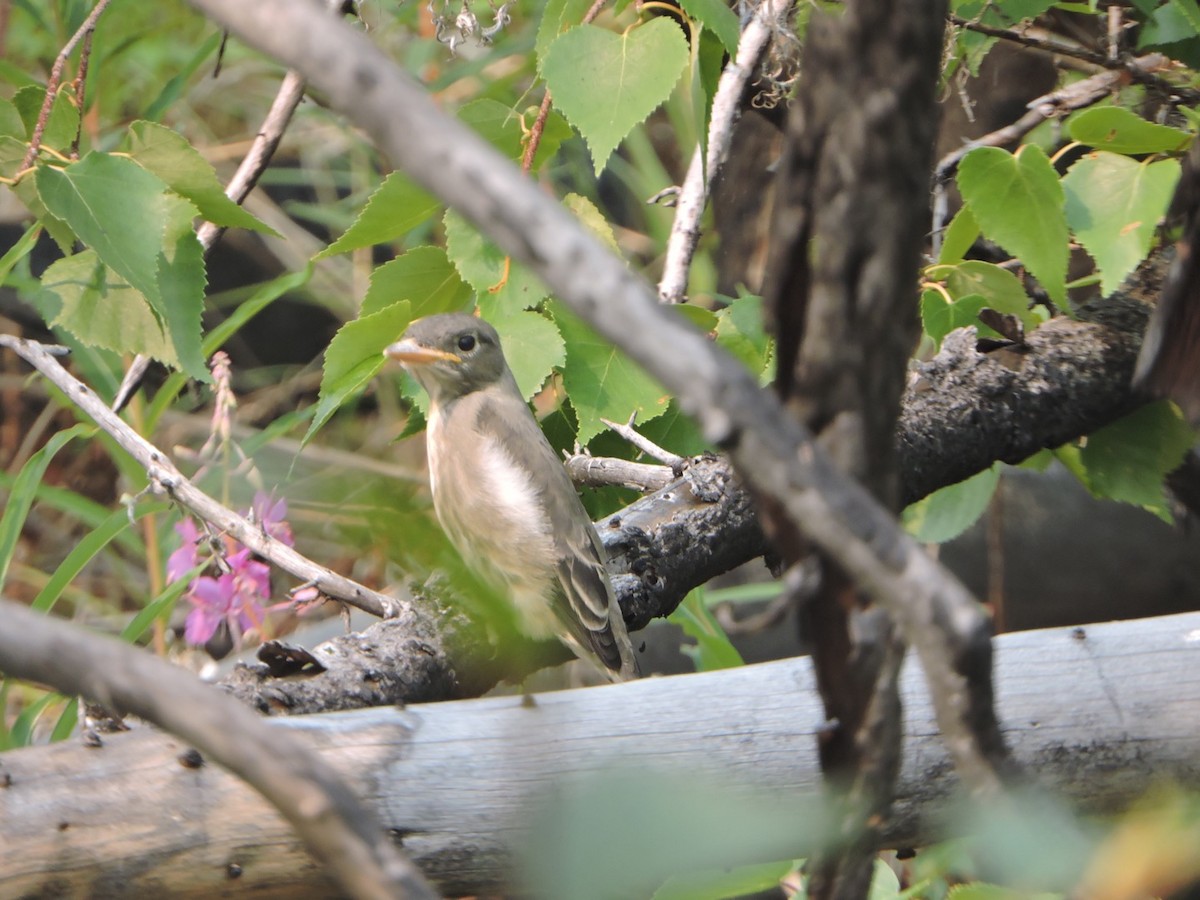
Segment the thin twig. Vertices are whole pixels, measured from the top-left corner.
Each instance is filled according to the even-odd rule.
[[[84,38],[77,72],[73,84],[73,90],[80,117],[80,123],[76,131],[69,153],[69,159],[78,160],[82,129],[83,116],[86,105],[86,81],[94,31],[88,31]]]
[[[1169,60],[1159,55],[1160,64],[1152,67],[1145,66],[1146,56],[1133,58],[1119,55],[1112,56],[1051,36],[1039,36],[1033,27],[1020,25],[1007,29],[987,25],[951,15],[948,20],[955,26],[1045,52],[1075,59],[1109,70],[1125,73],[1134,80],[1179,97],[1188,103],[1200,102],[1200,92],[1164,79],[1155,73],[1169,67]]]
[[[673,469],[664,465],[653,465],[614,458],[596,457],[584,454],[573,454],[565,460],[564,465],[573,482],[579,485],[593,487],[616,486],[629,488],[647,493],[664,488],[677,477]]]
[[[31,611],[17,603],[0,600],[0,612],[6,627],[0,630],[0,669],[10,676],[46,683],[68,694],[77,694],[138,715],[183,739],[201,753],[180,765],[203,766],[208,758],[245,780],[285,817],[316,859],[325,865],[349,897],[362,898],[437,898],[437,894],[414,864],[407,859],[339,774],[298,734],[272,727],[244,705],[182,669],[117,640],[85,631],[79,626]]]
[[[99,0],[87,18],[59,53],[54,63],[47,83],[45,97],[31,138],[30,145],[22,162],[21,170],[30,169],[37,155],[61,80],[66,61],[77,45],[94,31],[98,20],[112,0]],[[80,106],[81,117],[83,111]]]
[[[621,424],[603,418],[599,419],[604,425],[616,433],[632,445],[647,455],[677,470],[686,462],[685,458],[671,452],[659,446],[635,430],[633,425],[636,414],[627,423]]]
[[[9,347],[67,395],[72,404],[88,415],[126,451],[146,472],[153,490],[166,495],[193,514],[214,526],[272,563],[303,581],[312,581],[325,594],[380,617],[394,617],[404,609],[401,601],[385,596],[317,564],[267,534],[262,526],[234,512],[203,492],[184,476],[164,453],[132,429],[89,388],[66,371],[55,358],[55,348],[12,336],[0,335],[0,347]]]
[[[663,274],[658,287],[660,300],[665,303],[679,303],[684,301],[690,267],[700,236],[700,220],[708,200],[709,192],[726,160],[745,88],[765,52],[771,37],[791,8],[791,0],[762,0],[741,35],[736,56],[728,62],[719,80],[712,104],[706,157],[698,147],[693,155],[684,183],[675,201],[676,213],[666,251]]]

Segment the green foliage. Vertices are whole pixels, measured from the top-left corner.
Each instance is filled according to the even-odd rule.
[[[668,618],[670,622],[679,626],[687,636],[695,640],[695,646],[685,645],[682,649],[684,654],[692,658],[697,671],[710,671],[741,666],[745,664],[740,654],[732,644],[710,609],[711,604],[706,601],[704,589],[697,589],[692,591]]]
[[[973,525],[985,512],[999,482],[1001,463],[997,464],[963,481],[943,488],[912,504],[905,509],[902,517],[905,528],[921,543],[942,543],[954,539]]]
[[[983,233],[1019,257],[1056,303],[1065,303],[1068,250],[1068,227],[1063,211],[1063,190],[1057,175],[1045,154],[1036,146],[1026,145],[1014,154],[992,147],[982,147],[969,152],[960,164],[956,181],[966,203]]]
[[[1102,293],[1111,294],[1148,254],[1159,222],[1165,213],[1179,178],[1180,164],[1172,159],[1155,162],[1140,162],[1115,153],[1097,152],[1081,159],[1072,166],[1062,181],[1066,196],[1066,215],[1072,230],[1095,261],[1102,274]]]
[[[1173,520],[1163,487],[1163,478],[1181,463],[1186,453],[1196,441],[1196,433],[1185,423],[1175,406],[1165,400],[1144,407],[1088,436],[1079,446],[1060,448],[1058,456],[1080,479],[1093,495],[1141,506],[1169,523]]]
[[[604,169],[610,156],[622,139],[668,98],[688,61],[687,43],[678,26],[670,19],[658,18],[618,35],[600,27],[584,25],[571,29],[554,40],[547,49],[541,69],[556,106],[585,139],[591,151],[597,176]]]

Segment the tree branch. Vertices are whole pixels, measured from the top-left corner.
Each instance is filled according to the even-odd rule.
[[[740,791],[756,817],[764,812],[763,791],[787,806],[806,811],[821,787],[815,740],[825,724],[809,660],[801,658],[717,672],[539,695],[530,704],[513,697],[277,720],[272,734],[300,737],[340,773],[403,841],[409,855],[444,892],[457,896],[509,889],[513,858],[540,799],[564,784],[594,774],[599,761],[610,760],[639,772],[686,772],[689,790],[711,783]],[[108,737],[100,750],[66,743],[0,755],[0,884],[17,895],[36,895],[51,883],[59,894],[85,895],[102,883],[111,897],[218,895],[230,889],[226,865],[241,865],[240,890],[327,896],[334,890],[285,826],[251,790],[216,767],[182,770],[179,743],[152,730]],[[1166,779],[1184,790],[1200,790],[1200,681],[1194,673],[1200,613],[1154,619],[1003,635],[996,639],[996,688],[1014,757],[1085,815],[1115,815]],[[881,833],[884,846],[923,846],[944,837],[958,787],[919,671],[911,664],[902,673],[905,749],[895,806]],[[814,846],[793,836],[785,855],[806,855]],[[1046,685],[1071,685],[1071,704]],[[707,862],[713,866],[752,861],[731,856]],[[183,808],[203,816],[199,823],[176,815]],[[561,752],[561,740],[570,735],[571,753]]]
[[[187,741],[201,755],[180,757],[170,769],[171,775],[203,771],[205,755],[250,784],[287,819],[315,858],[327,866],[345,892],[357,898],[438,897],[417,868],[402,855],[338,774],[303,741],[272,729],[256,715],[182,669],[118,641],[91,633],[58,619],[36,613],[19,604],[0,600],[0,670],[7,676],[45,683],[66,694],[86,696],[108,707],[142,717]],[[59,834],[79,823],[72,811],[52,831]],[[17,865],[17,857],[6,854],[10,865]],[[11,789],[11,775],[0,779]],[[51,860],[58,855],[49,851],[43,859]],[[144,797],[152,807],[159,801]]]

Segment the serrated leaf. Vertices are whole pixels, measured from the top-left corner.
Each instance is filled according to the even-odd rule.
[[[925,273],[927,280],[941,283],[950,297],[949,302],[940,291],[930,289],[922,292],[921,313],[924,332],[938,345],[951,330],[969,325],[976,326],[981,336],[1000,337],[994,331],[978,321],[978,312],[985,307],[1007,314],[1017,315],[1028,333],[1040,325],[1042,320],[1029,305],[1029,299],[1019,279],[1010,272],[995,265],[977,260],[969,260],[953,265],[931,266]]]
[[[306,444],[347,400],[361,391],[385,364],[384,349],[399,338],[412,320],[411,305],[408,300],[402,300],[370,315],[361,317],[342,326],[334,337],[326,351],[317,409],[302,442]]]
[[[488,98],[482,98],[464,105],[457,113],[459,119],[469,126],[511,160],[520,162],[524,153],[526,132],[522,125],[522,116],[510,106]],[[563,141],[571,137],[573,132],[561,115],[551,110],[545,121],[541,137],[532,164],[535,172],[557,152]],[[537,113],[536,107],[526,112],[527,121],[532,122]]]
[[[485,316],[506,314],[537,306],[549,293],[540,280],[527,268],[514,260],[507,260],[504,252],[482,236],[463,216],[448,209],[444,217],[447,253],[462,277],[478,294],[479,305]],[[499,290],[491,290],[499,284]]]
[[[86,250],[55,262],[43,273],[41,287],[32,299],[45,320],[52,326],[63,328],[85,344],[122,353],[136,353],[148,356],[172,367],[180,366],[177,354],[147,299],[100,262],[93,250]]]
[[[130,125],[131,156],[141,166],[161,179],[174,191],[192,202],[206,221],[224,227],[238,227],[279,236],[276,232],[230,199],[225,193],[212,166],[180,135],[169,128],[148,121],[137,121]]]
[[[940,489],[907,507],[902,514],[903,527],[920,543],[941,543],[954,539],[971,527],[985,512],[998,485],[1001,464],[997,464],[963,481]]]
[[[36,177],[26,176],[12,186],[12,191],[52,237],[63,255],[69,255],[73,250],[76,239],[74,234],[64,222],[49,212],[37,191]],[[0,175],[12,179],[20,169],[27,147],[24,141],[9,135],[0,135]]]
[[[673,313],[680,316],[702,331],[710,334],[715,331],[720,321],[718,314],[706,308],[689,303],[678,303],[665,306]]]
[[[938,260],[939,264],[953,264],[962,261],[979,236],[980,230],[968,206],[962,206],[945,230]]]
[[[688,15],[714,34],[731,56],[736,55],[737,47],[740,37],[740,24],[737,16],[723,0],[681,0],[681,6]]]
[[[521,391],[523,397],[527,400],[539,391],[553,370],[563,366],[566,360],[565,345],[563,338],[553,322],[539,313],[530,311],[520,311],[503,316],[488,318],[500,335],[505,357]]]
[[[197,214],[194,206],[167,190],[165,183],[130,160],[93,152],[61,171],[44,165],[36,175],[37,190],[50,212],[64,221],[84,243],[94,250],[101,261],[147,299],[175,350],[179,366],[193,378],[208,381],[210,377],[200,352],[200,317],[205,285],[203,254],[190,223]]]
[[[713,448],[705,439],[693,419],[682,412],[673,399],[669,404],[665,413],[645,423],[638,423],[637,427],[640,433],[657,445],[685,457],[697,455]]]
[[[413,320],[429,315],[459,310],[469,302],[471,291],[441,248],[425,246],[415,248],[375,269],[370,278],[370,283],[360,310],[360,317],[370,315],[402,299],[410,300]]]
[[[1088,108],[1070,119],[1068,127],[1069,134],[1073,140],[1097,149],[1123,154],[1144,154],[1181,152],[1190,142],[1193,136],[1182,130],[1149,122],[1127,109],[1114,106]]]
[[[173,197],[165,197],[167,222],[164,232],[163,251],[159,256],[156,277],[158,295],[148,298],[163,319],[167,336],[173,344],[182,370],[193,378],[209,382],[210,376],[202,350],[202,329],[201,320],[206,284],[206,271],[203,250],[192,225],[198,211],[190,203]]]
[[[1094,495],[1141,506],[1169,523],[1172,519],[1163,488],[1163,477],[1179,465],[1197,438],[1195,431],[1188,426],[1174,406],[1167,401],[1157,401],[1089,435],[1078,456],[1086,474],[1086,485]]]
[[[592,4],[593,0],[547,0],[535,41],[535,51],[539,76],[541,75],[546,51],[553,42],[565,31],[580,24],[584,16]]]
[[[1069,236],[1063,207],[1064,199],[1062,187],[1051,163],[1040,148],[1027,144],[1014,155],[993,147],[976,148],[964,157],[959,166],[957,181],[961,193],[983,233],[1020,259],[1056,303],[1065,304]]]
[[[60,91],[54,99],[41,142],[43,145],[65,153],[79,132],[80,118],[78,110],[66,91]],[[23,87],[13,95],[12,101],[25,126],[25,138],[31,138],[45,98],[45,89],[40,86]]]
[[[581,195],[574,193],[568,193],[564,197],[562,202],[581,222],[611,250],[617,255],[622,255],[611,226],[605,217],[591,200]]]
[[[591,151],[597,175],[603,170],[611,154],[628,133],[668,98],[688,61],[688,44],[678,23],[666,18],[657,18],[619,35],[592,25],[578,26],[559,36],[547,49],[542,70],[555,105],[584,138]]]
[[[1165,215],[1179,178],[1180,168],[1178,161],[1140,162],[1114,153],[1096,152],[1083,157],[1072,166],[1062,181],[1066,199],[1066,216],[1075,235],[1095,261],[1101,272],[1101,293],[1106,296],[1112,293],[1148,254],[1160,220]]]
[[[745,295],[735,300],[728,306],[718,312],[717,342],[739,359],[757,376],[761,376],[772,360],[771,343],[764,326],[762,298],[754,295]]]
[[[391,172],[372,195],[361,214],[344,234],[317,255],[315,259],[322,259],[336,254],[389,242],[402,236],[433,215],[441,204],[399,172]]]
[[[11,101],[0,99],[0,136],[9,136],[23,143],[27,135],[25,125],[18,111]]]
[[[614,347],[601,338],[576,316],[560,304],[554,304],[553,318],[566,342],[567,358],[563,373],[563,381],[578,419],[577,441],[584,446],[604,428],[601,418],[626,422],[635,411],[640,421],[653,419],[667,410],[670,398],[665,389]]]

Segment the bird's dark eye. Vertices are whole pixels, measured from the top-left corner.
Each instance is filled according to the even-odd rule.
[[[458,338],[457,343],[458,348],[464,352],[468,352],[474,349],[476,345],[476,339],[473,335],[465,334]]]

